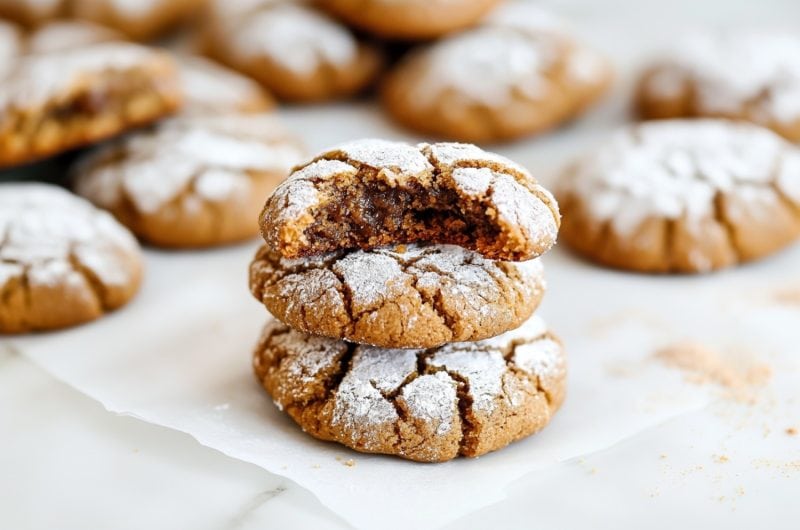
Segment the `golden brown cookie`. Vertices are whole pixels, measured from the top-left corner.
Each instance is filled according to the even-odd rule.
[[[540,318],[534,317],[520,328],[495,338],[474,343],[454,343],[428,350],[391,350],[359,345],[327,338],[305,335],[274,321],[267,324],[254,355],[254,371],[276,404],[298,423],[303,430],[319,439],[338,442],[360,452],[389,454],[421,462],[441,462],[460,456],[475,457],[501,448],[544,428],[563,401],[566,384],[566,357],[562,345],[547,329]]]
[[[53,19],[66,15],[66,4],[65,0],[0,0],[0,17],[9,19],[29,27],[36,26]]]
[[[267,111],[274,108],[276,102],[258,83],[236,72],[214,62],[199,56],[178,56],[177,59],[184,97],[184,112],[200,113],[237,112],[246,113]]]
[[[40,184],[1,184],[0,189],[0,232],[3,236],[0,246],[0,333],[17,333],[55,329],[87,322],[123,305],[131,299],[138,289],[142,271],[141,252],[134,237],[108,214],[96,209],[87,202],[55,186]]]
[[[501,7],[480,27],[449,37],[411,53],[390,72],[382,86],[382,98],[385,108],[396,121],[421,133],[460,141],[477,142],[499,141],[542,132],[574,118],[598,99],[610,85],[611,71],[608,62],[598,54],[584,45],[575,42],[553,18],[533,5],[522,3]]]
[[[102,43],[125,40],[121,34],[111,29],[88,22],[60,20],[48,23],[31,32],[27,40],[26,51],[33,54],[50,53]]]
[[[501,0],[408,0],[399,2],[395,0],[317,0],[320,6],[354,26],[385,38],[414,40],[435,38],[474,25],[494,7],[499,4]]]
[[[563,213],[562,238],[568,245],[589,259],[608,266],[646,272],[669,272],[692,273],[709,271],[760,258],[777,251],[796,241],[800,235],[800,151],[772,132],[754,125],[717,120],[670,120],[649,122],[618,132],[605,144],[570,168],[561,178],[558,195]]]
[[[751,121],[769,128],[792,141],[800,141],[800,36],[777,31],[767,32],[736,32],[694,34],[679,42],[675,49],[651,67],[641,78],[636,102],[640,115],[647,119],[691,117],[718,117]]]
[[[258,213],[265,197],[284,179],[303,155],[303,148],[280,124],[275,117],[267,115],[222,115],[211,116],[185,116],[163,122],[151,130],[134,133],[95,151],[79,162],[74,170],[74,190],[98,206],[110,211],[125,225],[146,242],[159,246],[181,248],[213,246],[249,239],[259,234]]]
[[[134,39],[145,40],[156,37],[188,19],[204,6],[206,0],[65,0],[71,15],[78,19],[86,20],[110,27],[122,32]]]
[[[545,288],[542,266],[538,259],[522,263],[495,262],[457,246],[441,245],[420,246],[411,245],[367,251],[338,252],[293,260],[284,259],[262,246],[250,267],[250,287],[253,294],[274,316],[298,331],[388,348],[431,348],[450,342],[475,341],[495,336],[517,327],[530,317],[541,302]]]
[[[173,60],[165,53],[129,43],[104,43],[57,52],[27,56],[6,77],[0,97],[0,167],[21,164],[115,135],[133,127],[149,123],[175,111],[181,103],[180,84]]]
[[[443,143],[411,145],[400,142],[367,139],[350,142],[324,152],[308,163],[298,167],[267,201],[261,216],[262,234],[269,247],[288,259],[351,248],[370,249],[393,244],[423,242],[457,245],[477,251],[489,259],[519,261],[535,258],[550,249],[555,242],[560,221],[557,202],[526,170],[505,158],[468,144]]]
[[[246,7],[223,0],[216,0],[205,44],[206,54],[253,78],[281,99],[292,101],[316,101],[348,96],[359,92],[374,80],[380,70],[382,58],[375,48],[359,41],[345,26],[325,15],[298,2],[262,0],[247,3]]]

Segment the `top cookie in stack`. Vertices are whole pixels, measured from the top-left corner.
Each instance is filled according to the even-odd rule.
[[[563,348],[538,317],[531,317],[544,295],[543,269],[537,258],[554,245],[561,220],[556,201],[525,169],[507,159],[466,144],[445,143],[412,145],[380,140],[359,140],[330,149],[298,168],[268,199],[260,219],[265,242],[249,268],[251,291],[280,322],[268,322],[254,356],[255,373],[277,404],[314,437],[335,441],[364,452],[392,454],[417,461],[444,461],[460,455],[477,457],[542,429],[563,401],[566,369]]]

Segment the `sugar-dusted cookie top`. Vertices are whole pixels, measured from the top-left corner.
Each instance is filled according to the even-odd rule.
[[[692,272],[705,271],[757,258],[784,247],[800,235],[800,151],[770,131],[754,125],[717,120],[676,120],[644,123],[616,133],[598,149],[580,160],[564,174],[560,182],[559,197],[564,213],[563,238],[573,247],[595,259],[613,266],[643,270]]]
[[[80,161],[74,170],[76,191],[96,204],[111,211],[135,233],[147,241],[164,246],[187,247],[221,244],[253,237],[258,233],[257,217],[264,199],[303,157],[304,150],[297,140],[287,132],[275,116],[263,115],[220,114],[211,116],[184,116],[163,122],[153,129],[132,134],[100,148]]]
[[[73,48],[77,48],[105,42],[119,41],[123,40],[123,35],[109,28],[88,22],[75,20],[58,20],[46,24],[38,28],[30,34],[27,40],[27,52],[36,54],[57,52]]]
[[[542,319],[534,317],[518,329],[486,341],[450,344],[430,350],[383,349],[302,334],[274,320],[267,324],[254,356],[254,371],[279,408],[285,411],[308,433],[323,440],[335,441],[362,452],[390,454],[423,462],[440,462],[460,456],[475,457],[503,447],[544,427],[561,404],[566,386],[566,358],[562,345],[549,333]]]
[[[800,140],[800,35],[778,30],[768,31],[735,31],[693,34],[678,40],[673,50],[669,51],[646,72],[641,81],[637,105],[642,115],[648,118],[668,118],[702,116],[723,117],[748,120],[768,127],[794,141]]]
[[[0,333],[14,333],[59,328],[91,320],[126,303],[138,289],[142,268],[140,250],[133,236],[107,213],[55,186],[40,184],[1,184],[0,192],[0,265]]]
[[[362,42],[343,24],[303,3],[283,0],[259,0],[236,4],[218,0],[212,3],[212,15],[205,48],[209,55],[255,79],[280,98],[301,101],[318,100],[349,95],[360,90],[373,80],[378,71],[381,61],[376,49]]]
[[[383,100],[388,111],[401,123],[414,129],[441,137],[476,142],[501,140],[542,131],[578,114],[604,91],[610,80],[610,69],[607,61],[594,51],[574,41],[556,18],[535,6],[510,4],[495,11],[481,26],[449,37],[411,53],[396,66],[383,86]]]
[[[435,347],[448,342],[481,340],[515,328],[530,317],[542,299],[545,287],[542,268],[539,259],[517,264],[487,260],[476,253],[456,246],[442,245],[421,246],[409,245],[368,251],[338,252],[291,260],[282,258],[263,247],[250,266],[250,287],[253,294],[275,317],[302,332],[390,348]]]
[[[22,35],[18,27],[13,24],[0,20],[0,79],[2,79],[11,69],[18,59],[23,50]]]
[[[407,0],[403,1],[391,0],[319,0],[319,5],[352,25],[385,38],[406,39],[432,39],[468,27],[476,23],[500,2],[496,0]]]
[[[177,59],[184,96],[184,112],[200,112],[204,113],[225,112],[259,112],[272,109],[275,105],[273,98],[256,82],[215,62],[199,56],[178,56]]]
[[[517,261],[535,258],[547,251],[555,243],[560,220],[556,201],[525,169],[505,158],[468,144],[443,143],[411,145],[402,142],[369,139],[350,142],[324,152],[308,163],[299,166],[267,201],[261,216],[262,235],[270,248],[288,259],[343,249],[371,249],[387,245],[417,242],[455,244],[478,252],[491,259]]]

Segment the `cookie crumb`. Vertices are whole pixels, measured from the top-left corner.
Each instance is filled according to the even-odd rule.
[[[785,431],[787,435],[792,436],[796,436],[798,433],[798,429],[795,427],[788,427]]]
[[[336,459],[339,462],[343,465],[349,467],[354,467],[356,464],[354,460],[352,459],[344,459],[343,457],[337,456]]]
[[[716,463],[726,463],[730,461],[730,458],[726,455],[714,455],[713,458]]]
[[[662,454],[661,453],[659,457],[662,461],[663,460],[667,459],[667,455],[663,453]]]
[[[754,390],[765,385],[771,377],[772,371],[768,365],[751,360],[743,359],[739,356],[732,358],[721,354],[716,350],[697,342],[680,342],[665,347],[655,352],[654,357],[666,365],[684,372],[688,381],[697,384],[714,384],[724,388],[732,399],[737,401],[751,403],[755,400]]]
[[[790,286],[772,292],[770,297],[772,301],[780,305],[795,306],[800,306],[800,286]]]

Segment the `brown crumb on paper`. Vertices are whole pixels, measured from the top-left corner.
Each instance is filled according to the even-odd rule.
[[[773,301],[781,305],[800,306],[800,286],[792,286],[777,290],[771,293],[771,297]]]
[[[697,384],[715,384],[724,388],[730,396],[738,401],[753,402],[755,390],[765,385],[771,377],[772,371],[768,365],[738,356],[726,356],[712,348],[696,342],[681,342],[663,348],[655,352],[655,357],[666,365],[683,371],[690,382]]]
[[[790,436],[796,436],[798,433],[798,429],[795,427],[790,427],[785,430],[786,434]]]

